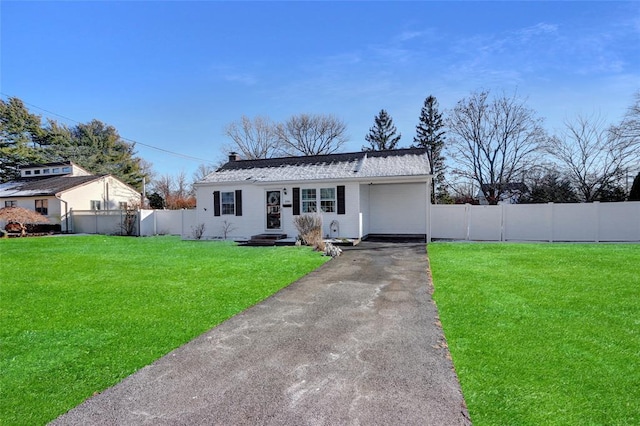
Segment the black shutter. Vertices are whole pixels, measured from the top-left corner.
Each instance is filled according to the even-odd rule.
[[[346,214],[345,213],[345,186],[337,186],[337,214],[342,215]]]
[[[235,193],[235,215],[238,216],[242,216],[242,191],[240,190],[236,190]]]
[[[220,216],[221,214],[221,204],[220,191],[215,191],[213,192],[214,204],[214,216]]]
[[[293,215],[300,215],[300,188],[298,187],[294,187],[293,190]]]

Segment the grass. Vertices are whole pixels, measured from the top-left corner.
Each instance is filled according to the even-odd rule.
[[[453,360],[474,425],[640,425],[640,244],[493,244],[433,243],[428,248],[435,289],[434,295]]]
[[[324,263],[327,259],[305,247],[260,248],[242,247],[222,242],[182,241],[176,237],[137,238],[97,236],[71,236],[56,238],[0,239],[0,372],[0,424],[44,424],[165,354],[248,307],[260,301]]]

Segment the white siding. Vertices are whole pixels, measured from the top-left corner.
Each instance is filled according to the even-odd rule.
[[[16,201],[16,206],[35,211],[35,200],[42,200],[46,199],[48,203],[48,213],[46,216],[50,223],[55,224],[61,224],[61,209],[59,200],[51,196],[35,196],[33,197],[5,198],[2,201],[0,208],[5,207],[4,201]]]
[[[319,198],[321,188],[335,188],[342,183],[333,182],[321,183],[315,183],[278,185],[233,184],[203,185],[197,187],[196,194],[198,202],[197,209],[197,222],[205,225],[204,238],[222,238],[224,221],[231,225],[232,231],[228,233],[227,238],[236,239],[248,239],[254,235],[265,233],[283,233],[290,237],[296,237],[298,233],[294,225],[293,207],[282,207],[281,223],[283,227],[279,230],[267,230],[266,225],[266,192],[277,190],[281,191],[282,204],[292,204],[294,186],[302,189],[315,188]],[[338,221],[340,236],[346,238],[359,237],[360,193],[358,183],[345,183],[345,215],[337,215],[337,197],[336,201],[336,212],[330,213],[322,213],[323,219],[323,235],[331,235],[330,226],[333,221]],[[214,216],[213,191],[229,192],[242,189],[242,198],[243,212],[242,216],[228,215]],[[287,195],[283,194],[286,187]]]
[[[80,210],[91,210],[91,200],[97,200],[101,202],[101,210],[114,210],[119,209],[119,203],[124,202],[131,203],[140,201],[140,194],[128,186],[113,177],[107,177],[102,179],[85,184],[63,192],[60,197],[68,203],[69,209]]]

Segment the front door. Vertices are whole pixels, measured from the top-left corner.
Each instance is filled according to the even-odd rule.
[[[281,193],[278,189],[274,191],[266,191],[266,208],[267,230],[277,230],[281,229]]]

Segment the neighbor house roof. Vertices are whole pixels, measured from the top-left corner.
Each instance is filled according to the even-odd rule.
[[[61,176],[38,179],[27,179],[12,181],[0,184],[0,198],[28,197],[31,196],[51,196],[63,191],[100,179],[106,175],[88,175],[86,176]]]
[[[528,188],[525,183],[521,182],[512,182],[508,183],[491,185],[493,184],[482,184],[481,189],[483,191],[487,191],[493,187],[497,188],[501,187],[503,191],[514,192],[527,192]]]
[[[230,161],[214,172],[205,177],[199,184],[249,181],[256,182],[274,182],[337,179],[362,179],[382,177],[427,176],[430,172],[430,166],[425,149],[412,148],[394,150],[359,152],[310,156],[273,158],[267,159]]]

